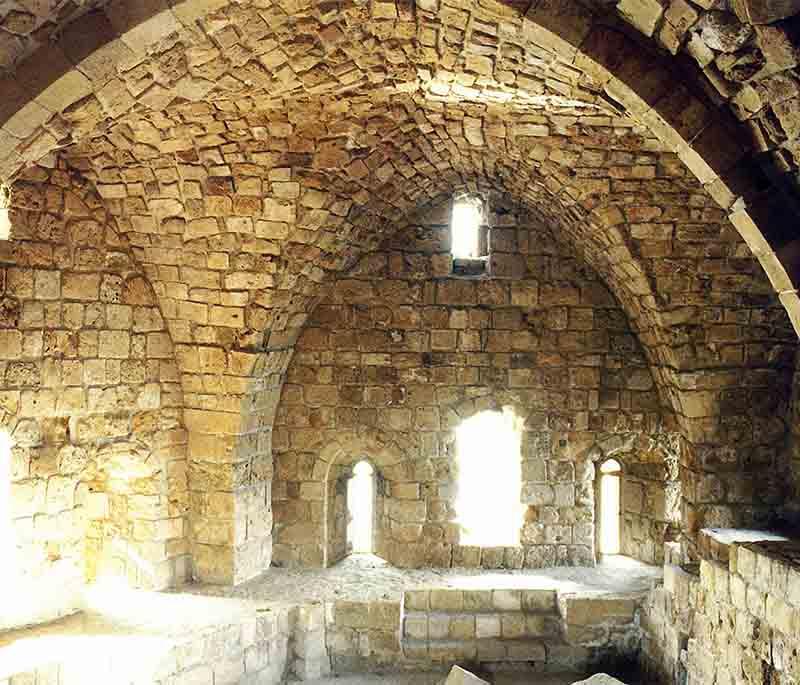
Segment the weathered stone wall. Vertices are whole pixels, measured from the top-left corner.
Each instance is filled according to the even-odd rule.
[[[182,425],[182,393],[172,345],[153,292],[97,198],[88,188],[62,169],[33,168],[10,189],[11,241],[0,241],[0,428],[9,434],[13,445],[10,463],[10,529],[0,520],[0,555],[11,592],[0,613],[0,628],[45,620],[73,611],[80,603],[83,582],[108,575],[124,578],[135,587],[163,588],[186,577],[188,569],[185,517],[187,501],[185,448],[187,435]]]
[[[666,566],[665,586],[652,592],[645,607],[643,620],[644,636],[642,660],[648,682],[668,684],[707,685],[711,683],[728,684],[769,685],[773,683],[796,685],[800,680],[800,558],[796,547],[782,543],[758,543],[731,547],[729,564],[702,560],[698,576],[673,566]]]
[[[262,685],[278,685],[288,680],[317,678],[331,671],[326,650],[322,607],[296,606],[272,606],[267,609],[233,600],[209,599],[169,593],[144,594],[125,598],[139,605],[125,617],[92,613],[92,622],[85,622],[82,616],[67,618],[57,625],[3,633],[3,685],[14,683],[36,683],[40,685],[101,682],[112,685],[135,682],[144,685],[164,685],[168,683],[213,683],[227,685],[256,682]],[[48,645],[33,656],[28,649],[13,649],[23,644]]]
[[[574,242],[623,305],[648,356],[656,382],[679,418],[684,435],[685,522],[689,534],[706,525],[748,525],[768,519],[779,505],[786,480],[775,475],[776,445],[783,445],[784,358],[797,342],[777,298],[797,312],[800,300],[774,251],[795,236],[783,231],[785,202],[773,193],[743,140],[707,98],[675,86],[676,75],[614,25],[571,2],[347,2],[321,6],[316,2],[263,3],[192,0],[172,5],[117,2],[80,18],[60,5],[57,23],[46,9],[3,14],[0,52],[20,70],[0,80],[3,94],[0,172],[4,178],[56,150],[96,186],[154,289],[180,358],[188,430],[195,571],[205,580],[236,583],[269,566],[271,546],[271,427],[280,387],[295,339],[318,295],[318,284],[362,253],[407,210],[466,181],[505,191],[543,214]],[[703,75],[752,127],[757,149],[773,149],[791,174],[796,106],[791,22],[772,15],[754,28],[702,3],[618,2],[622,17],[672,50],[706,58]],[[33,61],[15,65],[53,31]]]
[[[283,373],[321,282],[357,257],[412,208],[465,182],[500,189],[549,217],[613,291],[637,330],[656,378],[687,435],[687,519],[691,528],[749,522],[775,508],[774,486],[747,493],[740,472],[772,472],[774,443],[782,443],[780,348],[795,344],[774,290],[736,229],[750,242],[788,307],[800,301],[747,215],[752,168],[742,156],[741,137],[725,131],[707,102],[683,91],[676,97],[673,76],[625,36],[586,15],[580,3],[538,2],[523,20],[524,5],[490,2],[348,2],[321,7],[315,2],[257,4],[214,2],[213,18],[202,18],[209,5],[201,0],[163,9],[141,32],[137,24],[156,7],[148,3],[128,15],[123,2],[82,19],[48,55],[64,50],[78,66],[27,106],[14,78],[8,109],[9,156],[0,165],[9,172],[55,145],[70,147],[62,153],[95,184],[150,277],[182,360],[190,454],[196,571],[205,581],[236,582],[261,572],[271,561],[270,427]],[[108,61],[75,44],[91,36]],[[663,18],[660,3],[649,3],[654,29]],[[547,32],[548,27],[576,44],[571,48]],[[759,201],[768,196],[756,179]]]
[[[632,539],[625,551],[657,562],[667,522],[663,507],[665,482],[676,470],[668,471],[663,448],[654,441],[670,430],[643,354],[622,310],[597,276],[555,241],[548,228],[495,196],[491,235],[491,277],[475,279],[452,277],[449,244],[449,201],[439,203],[333,283],[299,340],[279,405],[273,442],[276,457],[274,558],[281,563],[318,565],[324,561],[323,547],[335,525],[324,520],[339,470],[366,457],[372,460],[387,484],[380,526],[383,544],[378,553],[400,566],[437,565],[535,567],[556,564],[591,564],[594,559],[594,461],[621,451],[629,453],[631,503],[625,517]],[[475,548],[461,546],[453,505],[457,487],[453,428],[479,411],[510,405],[525,422],[522,438],[522,501],[527,507],[519,548]],[[658,481],[658,497],[644,483]]]
[[[410,670],[427,671],[434,669],[448,670],[453,663],[478,663],[485,668],[510,669],[522,667],[537,672],[583,672],[592,668],[619,669],[635,661],[640,642],[639,619],[642,596],[562,593],[547,589],[501,589],[467,590],[448,588],[405,591],[401,601],[346,601],[326,602],[326,643],[333,673]]]
[[[621,500],[622,512],[621,553],[652,564],[663,563],[663,541],[677,536],[680,525],[680,511],[681,489],[679,480],[677,439],[675,435],[643,436],[632,444],[628,451],[622,450],[614,453],[614,458],[621,462],[623,467]]]
[[[327,564],[331,565],[344,558],[353,551],[347,537],[348,524],[351,519],[348,507],[348,483],[353,476],[352,469],[340,463],[334,467],[329,475],[326,487],[328,505],[326,511],[328,526],[327,549]],[[372,521],[371,540],[374,549],[383,549],[387,542],[382,524],[383,514],[385,507],[384,495],[385,483],[380,473],[375,473],[373,479]]]
[[[796,367],[793,379],[791,404],[787,421],[789,425],[789,430],[782,468],[790,486],[785,507],[785,514],[786,524],[793,526],[800,525],[800,367]]]

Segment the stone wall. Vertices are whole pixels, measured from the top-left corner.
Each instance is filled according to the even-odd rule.
[[[800,525],[800,367],[796,366],[793,378],[791,403],[787,421],[790,430],[788,435],[786,447],[783,454],[782,470],[786,476],[787,480],[790,485],[785,508],[786,523],[790,526]]]
[[[533,672],[582,672],[593,668],[619,672],[634,662],[640,645],[639,617],[642,598],[640,594],[618,595],[566,593],[545,589],[520,589],[470,590],[442,588],[407,590],[400,601],[338,601],[325,603],[326,644],[332,671],[336,674],[407,670],[423,671],[448,670],[453,663],[477,664],[486,669],[529,669]]]
[[[90,615],[89,621],[84,616],[67,618],[54,627],[32,628],[4,634],[0,649],[3,660],[0,684],[36,683],[40,685],[75,685],[92,683],[154,685],[189,685],[194,684],[237,685],[247,683],[278,685],[290,678],[311,679],[330,672],[323,633],[313,628],[313,606],[257,608],[232,600],[211,600],[195,597],[189,603],[183,595],[162,593],[155,595],[144,593],[135,599],[138,610],[121,618],[99,612]],[[317,645],[322,652],[310,663],[308,657]],[[39,649],[19,649],[20,645],[34,645],[39,642]]]
[[[621,308],[597,276],[558,243],[542,224],[496,195],[492,201],[490,278],[452,277],[449,247],[449,201],[438,202],[333,283],[299,339],[279,404],[273,440],[277,466],[272,501],[275,513],[275,560],[280,563],[318,565],[325,561],[324,548],[336,526],[326,519],[341,470],[366,457],[371,460],[385,481],[379,553],[396,565],[541,567],[556,564],[591,564],[594,560],[594,463],[603,457],[624,452],[631,478],[625,521],[631,540],[625,550],[648,561],[658,561],[668,520],[664,499],[665,481],[676,478],[675,465],[668,469],[664,441],[672,424],[663,411],[645,358]],[[482,548],[462,546],[453,504],[457,489],[454,428],[480,411],[510,406],[524,422],[522,434],[522,501],[526,508],[519,548]]]
[[[728,563],[702,560],[698,571],[688,572],[677,566],[665,566],[665,586],[652,592],[645,607],[642,624],[644,631],[642,665],[650,683],[700,685],[746,683],[750,685],[795,685],[800,682],[800,565],[800,554],[795,543],[755,543],[731,547]]]
[[[653,564],[663,563],[663,541],[677,537],[680,526],[681,486],[679,480],[678,455],[679,451],[677,436],[673,434],[658,436],[642,436],[624,449],[614,452],[614,458],[621,462],[623,467],[621,502],[622,514],[621,550],[623,554]]]
[[[11,439],[10,465],[0,459],[0,478],[10,478],[10,523],[0,520],[3,572],[8,575],[0,628],[47,620],[78,608],[84,581],[107,576],[122,577],[135,587],[163,588],[188,576],[186,514],[186,433],[182,424],[182,393],[172,345],[153,292],[132,258],[129,248],[116,232],[95,195],[62,168],[33,168],[13,187],[10,198],[11,241],[0,241],[0,427]]]

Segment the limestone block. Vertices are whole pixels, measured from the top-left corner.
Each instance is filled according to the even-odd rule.
[[[406,616],[404,619],[404,635],[410,638],[420,640],[428,640],[428,623],[427,616],[423,615],[415,615],[413,616]]]
[[[584,626],[589,626],[601,624],[608,622],[618,623],[633,622],[636,609],[636,600],[618,598],[569,596],[564,599],[566,620],[569,625]]]
[[[553,590],[521,590],[523,610],[530,612],[541,612],[552,613],[556,611],[557,592]]]
[[[145,0],[132,6],[118,1],[110,3],[105,9],[105,13],[114,29],[120,35],[122,40],[134,53],[142,55],[155,43],[172,33],[179,31],[181,25],[169,9],[163,9],[165,5],[162,0]]]
[[[196,21],[203,18],[208,14],[220,9],[228,4],[228,0],[181,0],[172,4],[172,13],[187,27],[193,27]]]
[[[752,24],[767,24],[776,22],[782,19],[790,17],[800,12],[800,0],[731,0],[731,7],[741,21]]]
[[[476,636],[478,639],[493,638],[500,638],[502,631],[501,618],[499,614],[476,614]]]
[[[434,611],[462,611],[464,604],[464,593],[460,590],[430,590],[430,608]]]
[[[337,627],[362,628],[366,628],[370,626],[369,609],[369,604],[365,602],[337,601],[334,607],[334,622]]]
[[[0,359],[17,359],[21,357],[22,351],[22,333],[18,331],[6,330],[0,330]]]
[[[76,69],[69,69],[61,76],[52,82],[38,94],[36,101],[46,109],[53,112],[60,112],[75,102],[88,95],[92,92],[92,83],[85,75]]]
[[[617,9],[625,20],[630,23],[644,34],[648,36],[652,36],[659,21],[665,9],[658,0],[620,0],[617,5]]]
[[[517,590],[495,590],[493,593],[493,603],[496,610],[503,611],[520,611],[522,606],[522,601],[521,592]]]
[[[27,138],[36,131],[39,127],[44,125],[52,116],[52,111],[47,109],[36,101],[32,100],[23,106],[7,119],[3,124],[3,130],[10,134],[15,138],[19,139],[23,139]]]
[[[470,672],[456,665],[452,667],[445,681],[445,685],[489,685],[488,682],[476,676]]]
[[[369,624],[371,628],[390,631],[397,630],[400,623],[400,607],[398,603],[389,601],[381,602],[376,601],[369,604]]]
[[[447,615],[428,615],[428,634],[430,640],[443,640],[447,638],[450,632],[450,627],[451,617]]]
[[[406,610],[415,611],[427,611],[429,607],[429,591],[425,590],[409,590],[404,593],[404,606]]]
[[[572,685],[626,685],[623,682],[606,674],[597,674],[585,680],[577,681]]]
[[[740,23],[735,16],[729,13],[714,11],[703,15],[697,23],[695,28],[706,45],[713,50],[728,53],[736,52],[749,40],[753,33],[752,26]]]

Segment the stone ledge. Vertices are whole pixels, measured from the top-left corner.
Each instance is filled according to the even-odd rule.
[[[698,536],[698,550],[702,558],[725,564],[729,563],[731,546],[760,542],[787,542],[788,538],[777,533],[748,529],[706,528],[701,530]]]

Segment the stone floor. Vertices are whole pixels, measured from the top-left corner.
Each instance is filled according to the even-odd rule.
[[[662,568],[650,567],[622,557],[609,558],[596,568],[556,568],[522,571],[488,571],[476,569],[445,569],[403,570],[391,567],[375,556],[354,556],[327,570],[271,569],[260,577],[235,588],[190,586],[168,593],[139,592],[112,587],[96,587],[87,593],[85,612],[45,625],[0,633],[0,685],[8,685],[7,679],[15,674],[36,672],[37,685],[73,685],[64,678],[64,662],[95,662],[98,683],[112,670],[129,674],[161,664],[176,650],[186,649],[198,639],[224,643],[229,630],[238,631],[266,611],[288,612],[287,606],[342,599],[368,601],[383,599],[399,600],[404,590],[430,588],[497,589],[556,589],[563,593],[616,594],[645,592],[661,576]],[[436,685],[441,679],[442,673],[346,677],[330,680],[331,685]],[[499,674],[493,677],[495,685],[564,685],[580,678],[565,679],[528,674]],[[85,685],[85,677],[75,679]]]
[[[567,567],[514,571],[475,569],[399,569],[372,555],[353,555],[329,569],[294,569],[272,568],[264,574],[234,588],[211,586],[193,586],[184,590],[205,595],[274,602],[290,597],[294,603],[340,600],[367,601],[382,599],[399,600],[403,591],[423,588],[500,589],[557,589],[561,593],[635,593],[649,590],[653,582],[662,578],[662,568],[650,566],[626,557],[619,556],[607,557],[596,568]]]
[[[413,674],[365,675],[344,676],[313,681],[306,681],[306,685],[439,685],[444,682],[445,675],[441,673],[417,673]],[[486,676],[493,685],[571,685],[586,676],[579,674],[543,674],[533,675],[529,673],[502,673]]]

